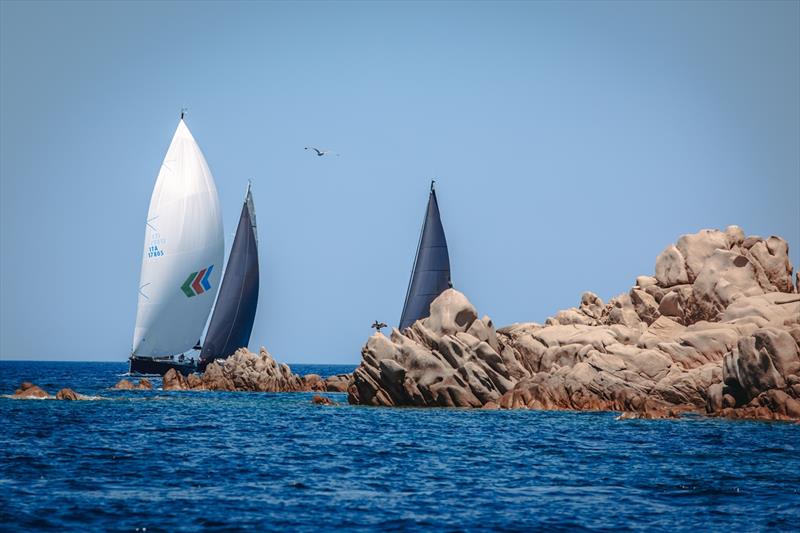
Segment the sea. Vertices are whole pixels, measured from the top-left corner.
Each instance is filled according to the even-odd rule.
[[[64,386],[98,398],[92,401],[16,400],[0,397],[0,531],[417,531],[798,531],[800,527],[800,425],[690,417],[678,420],[616,420],[617,413],[350,407],[344,394],[325,394],[339,406],[312,405],[312,393],[273,393],[109,390],[126,372],[126,363],[42,362],[0,361],[0,394],[12,394],[22,381],[32,381],[52,394]],[[352,366],[291,365],[296,373],[336,374],[353,370]]]

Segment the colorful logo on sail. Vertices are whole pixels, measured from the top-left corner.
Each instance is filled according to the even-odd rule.
[[[213,264],[211,266],[189,275],[181,286],[181,289],[187,297],[192,297],[196,295],[199,295],[211,288],[209,277],[213,268]]]

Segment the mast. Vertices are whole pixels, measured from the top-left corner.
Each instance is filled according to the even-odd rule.
[[[448,249],[439,211],[435,188],[435,180],[432,179],[427,207],[423,223],[404,305],[399,326],[401,330],[411,325],[417,320],[429,316],[430,303],[440,294],[450,286],[450,270]]]

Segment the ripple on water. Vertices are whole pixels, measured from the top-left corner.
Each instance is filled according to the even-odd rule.
[[[188,393],[164,391],[106,391],[124,369],[118,364],[41,364],[0,362],[0,393],[11,393],[22,380],[70,387],[81,393],[110,396],[114,400],[93,402],[22,402],[0,398],[0,523],[10,530],[42,530],[121,531],[283,529],[301,531],[368,528],[390,531],[415,529],[552,530],[793,530],[800,521],[800,426],[691,418],[678,421],[616,421],[613,413],[571,413],[358,408],[345,405],[333,408],[311,405],[311,394]],[[330,394],[344,404],[346,395]]]

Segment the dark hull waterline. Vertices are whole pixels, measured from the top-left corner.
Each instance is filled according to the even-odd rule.
[[[131,356],[129,360],[130,363],[129,374],[158,375],[162,376],[171,369],[174,369],[185,376],[198,370],[196,363],[191,360],[186,360],[182,362],[178,360],[172,360],[165,358],[155,358]]]

